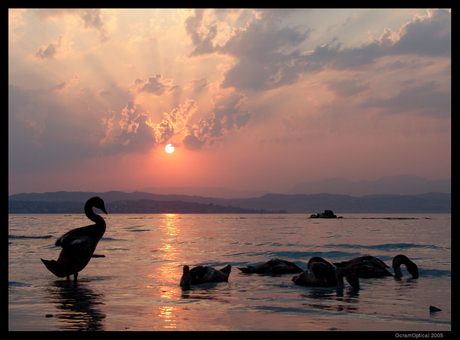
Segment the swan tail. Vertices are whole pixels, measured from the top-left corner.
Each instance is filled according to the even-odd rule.
[[[59,277],[63,277],[68,275],[63,273],[63,269],[60,264],[57,261],[53,260],[47,260],[41,259],[41,260],[49,271],[55,275]]]
[[[231,266],[230,264],[220,270],[221,272],[226,274],[230,274],[231,270]]]

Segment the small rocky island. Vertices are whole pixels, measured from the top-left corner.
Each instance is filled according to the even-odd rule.
[[[313,214],[309,217],[311,218],[344,218],[341,216],[338,217],[338,216],[334,214],[332,210],[325,210],[324,213],[321,213]]]

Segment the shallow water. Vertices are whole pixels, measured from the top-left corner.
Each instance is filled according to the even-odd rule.
[[[422,215],[370,215],[350,214],[341,219],[309,219],[305,214],[257,215],[187,215],[179,214],[121,215],[109,213],[106,217],[107,230],[94,253],[106,256],[93,259],[79,275],[78,284],[57,278],[46,269],[39,259],[57,259],[60,249],[54,246],[55,239],[71,229],[90,224],[84,215],[9,215],[9,330],[143,330],[316,330],[447,331],[451,331],[451,216],[444,214]],[[413,280],[403,266],[403,278],[399,280],[390,277],[360,280],[360,290],[354,293],[347,284],[345,289],[299,287],[291,282],[292,275],[275,276],[240,273],[237,267],[252,265],[276,257],[292,261],[304,269],[312,256],[321,256],[332,263],[367,254],[378,257],[390,265],[393,256],[403,253],[419,266],[420,278]],[[179,285],[183,265],[210,265],[220,268],[230,263],[233,267],[228,283],[206,284],[183,290]],[[430,305],[442,310],[430,314]]]

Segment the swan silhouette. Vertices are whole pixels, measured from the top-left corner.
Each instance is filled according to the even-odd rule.
[[[348,261],[344,261],[332,264],[338,267],[343,268],[347,268],[356,274],[360,278],[373,278],[385,276],[394,276],[386,269],[390,267],[379,259],[369,255],[358,257]],[[392,266],[395,272],[395,277],[402,277],[402,273],[400,267],[403,263],[405,265],[408,271],[412,274],[414,278],[418,278],[418,266],[404,255],[401,254],[394,257],[392,264]]]
[[[403,254],[399,254],[393,258],[392,265],[393,268],[395,273],[395,278],[399,278],[403,276],[400,268],[401,264],[404,264],[409,272],[412,276],[413,278],[417,278],[419,277],[418,266]]]
[[[386,276],[393,276],[386,268],[390,268],[383,261],[375,257],[368,255],[352,259],[348,261],[344,261],[336,263],[332,263],[336,266],[340,268],[347,268],[356,274],[360,278],[372,278]]]
[[[244,273],[252,273],[267,274],[265,273],[274,274],[298,273],[304,271],[293,263],[289,261],[275,258],[263,263],[260,263],[254,266],[238,267],[238,269]]]
[[[344,282],[343,280],[344,276],[354,290],[359,290],[359,281],[357,276],[348,268],[340,268],[337,270],[327,261],[319,257],[312,257],[310,260],[305,271],[293,277],[292,280],[296,285],[315,287],[333,287],[335,286],[340,289],[344,289]]]
[[[56,240],[55,245],[63,247],[58,260],[41,260],[50,272],[59,277],[67,277],[69,281],[70,275],[74,274],[74,283],[77,280],[78,272],[84,269],[90,260],[99,241],[102,237],[106,229],[106,224],[103,218],[93,212],[93,207],[97,208],[107,214],[103,200],[98,197],[92,197],[85,203],[84,210],[87,217],[96,224],[71,230],[60,237]]]
[[[196,285],[204,283],[221,282],[228,282],[228,278],[232,269],[230,264],[225,267],[219,270],[217,270],[210,266],[197,266],[190,270],[189,265],[184,265],[183,270],[183,274],[180,281],[180,286],[184,287],[188,287],[191,285]]]

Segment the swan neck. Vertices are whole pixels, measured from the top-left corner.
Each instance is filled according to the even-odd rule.
[[[395,277],[399,278],[403,276],[402,273],[400,266],[400,263],[396,264],[394,267]]]
[[[340,269],[336,274],[337,287],[340,289],[344,289],[344,282],[343,278],[346,277],[347,281],[354,290],[359,290],[359,283],[358,279],[355,274],[350,271],[346,269]]]
[[[105,225],[105,220],[99,215],[93,212],[93,205],[87,203],[86,205],[85,203],[85,209],[84,207],[85,214],[89,219],[99,225]]]
[[[343,275],[338,275],[336,279],[337,281],[337,288],[340,289],[344,289],[344,284]]]

